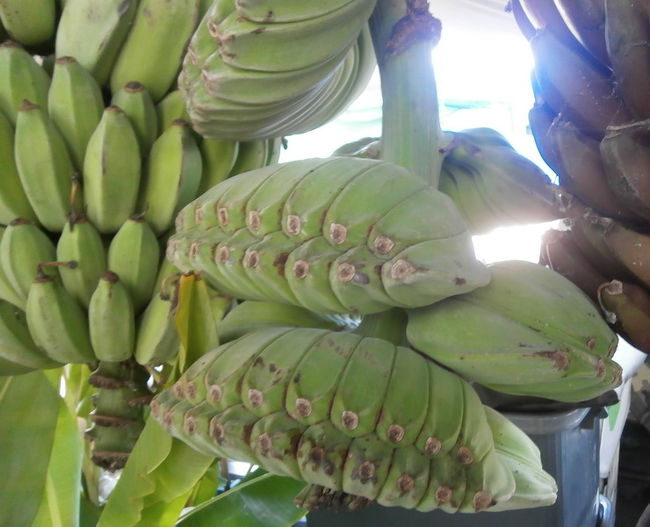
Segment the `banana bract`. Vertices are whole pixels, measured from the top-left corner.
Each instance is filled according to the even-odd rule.
[[[480,287],[489,281],[489,271],[475,259],[470,238],[463,220],[451,200],[402,168],[387,162],[349,158],[330,158],[305,160],[266,167],[241,174],[216,186],[183,209],[177,219],[177,232],[168,243],[167,258],[183,271],[199,270],[221,291],[237,298],[273,301],[301,306],[319,313],[369,313],[385,311],[393,306],[418,307]]]
[[[218,0],[213,3],[191,40],[179,79],[179,85],[195,130],[205,137],[243,140],[287,135],[309,131],[320,126],[345,109],[365,87],[375,67],[375,59],[367,23],[377,0],[363,0],[327,2],[328,8],[321,2],[309,3],[282,1],[236,3],[229,0]]]
[[[610,359],[617,345],[617,336],[611,331],[595,306],[582,291],[561,275],[547,268],[527,262],[509,261],[491,265],[492,280],[489,285],[467,294],[448,299],[431,306],[409,312],[407,339],[413,347],[469,379],[506,393],[535,396],[567,402],[589,400],[617,386],[621,383],[621,367]]]
[[[438,508],[451,512],[474,512],[497,506],[507,508],[507,501],[524,489],[538,488],[541,501],[547,504],[553,500],[553,483],[539,465],[539,453],[515,431],[486,416],[486,410],[469,384],[408,348],[397,347],[382,339],[315,329],[271,328],[250,333],[207,354],[192,365],[175,385],[158,395],[151,404],[153,417],[175,436],[203,453],[256,463],[268,471],[391,506],[401,506],[426,511]],[[531,486],[517,481],[505,458],[515,455],[530,471],[522,476]],[[492,439],[498,431],[501,455]]]

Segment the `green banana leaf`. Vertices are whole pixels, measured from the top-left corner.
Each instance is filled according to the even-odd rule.
[[[144,429],[107,503],[98,523],[98,527],[165,527],[174,525],[192,492],[196,484],[203,476],[213,462],[215,458],[198,453],[183,443],[173,438],[152,419],[148,419]]]
[[[293,503],[293,499],[305,485],[305,483],[289,478],[266,473],[256,478],[250,479],[219,495],[193,509],[179,520],[177,527],[288,527],[293,525],[305,515],[305,511],[296,507]]]
[[[45,489],[37,515],[31,527],[78,527],[81,491],[81,479],[80,475],[82,463],[84,445],[79,433],[75,419],[70,412],[63,399],[59,398],[59,411],[49,465],[47,471]]]
[[[60,399],[56,390],[48,378],[42,372],[38,371],[20,376],[0,378],[0,475],[6,484],[0,485],[0,527],[26,527],[31,526],[39,510],[45,491],[51,452],[55,439],[55,433],[60,413]]]

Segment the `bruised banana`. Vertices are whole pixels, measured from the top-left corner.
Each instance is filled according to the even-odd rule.
[[[107,260],[109,269],[118,275],[131,296],[135,312],[139,313],[145,307],[153,292],[160,260],[160,249],[158,241],[152,229],[142,217],[135,216],[126,220],[120,229],[111,240],[108,250]]]
[[[269,327],[306,327],[322,329],[336,330],[345,327],[343,320],[339,320],[334,317],[319,315],[300,307],[271,302],[251,301],[245,301],[233,308],[220,322],[218,328],[219,337],[221,342],[227,342],[243,336],[252,331]]]
[[[141,160],[140,149],[135,131],[127,115],[118,106],[109,106],[104,110],[102,119],[90,138],[85,155],[83,173],[84,197],[87,216],[101,233],[115,233],[135,211],[141,175]]]
[[[68,293],[58,279],[41,272],[33,282],[28,295],[26,305],[26,312],[27,324],[34,341],[50,359],[63,363],[90,363],[96,360],[90,340],[86,313],[73,297]]]
[[[28,329],[24,312],[4,300],[0,300],[0,376],[20,374],[39,369],[47,369],[60,367],[61,363],[52,360],[42,353],[34,342]]]
[[[54,261],[56,257],[56,250],[53,243],[44,232],[35,225],[27,220],[21,219],[16,219],[7,226],[0,242],[0,264],[3,273],[14,290],[22,301],[26,301],[32,283],[39,272],[40,263]],[[44,272],[54,276],[58,274],[55,268],[49,266]]]
[[[128,360],[133,354],[135,343],[135,318],[133,302],[127,288],[122,284],[118,275],[111,271],[107,271],[101,275],[88,307],[88,319],[90,339],[96,358],[102,361],[117,362]]]
[[[292,20],[247,18],[240,6],[228,1],[218,0],[208,11],[192,37],[179,79],[179,88],[183,93],[194,128],[202,135],[209,138],[247,140],[281,136],[310,130],[326,122],[345,108],[366,84],[376,64],[366,24],[376,2],[372,0],[348,2],[333,10],[323,10],[319,4],[301,8],[304,16]],[[274,13],[276,7],[268,6]]]
[[[111,72],[110,84],[112,92],[115,93],[129,82],[137,81],[145,86],[154,101],[160,100],[168,91],[178,73],[186,46],[198,22],[199,0],[140,0],[134,21]]]
[[[645,353],[650,353],[650,333],[648,329],[650,325],[650,295],[646,289],[635,284],[625,283],[618,280],[614,280],[601,286],[598,292],[599,301],[609,321],[622,336],[631,344]]]
[[[100,277],[107,268],[107,262],[106,251],[100,233],[86,217],[70,217],[57,241],[56,254],[57,261],[77,262],[73,267],[62,266],[59,270],[62,281],[67,291],[82,305],[87,309]]]
[[[139,82],[131,81],[113,94],[111,104],[120,108],[125,112],[131,123],[139,143],[141,156],[144,158],[148,155],[152,145],[158,136],[158,117],[155,106],[151,97],[145,87]]]
[[[590,300],[574,285],[556,272],[538,265],[525,262],[497,262],[491,266],[492,279],[489,285],[467,294],[447,299],[437,304],[409,312],[407,339],[413,347],[469,379],[504,393],[541,396],[550,399],[569,402],[589,399],[617,386],[621,381],[621,368],[611,360],[618,340]],[[590,389],[588,398],[579,388]]]
[[[140,198],[140,210],[144,212],[144,217],[159,236],[170,228],[178,211],[196,197],[202,174],[202,163],[201,154],[189,126],[185,121],[177,120],[172,123],[153,144],[147,162],[146,174]]]
[[[515,479],[497,454],[484,407],[469,384],[411,350],[375,338],[315,329],[276,328],[254,331],[207,354],[190,367],[174,386],[154,397],[152,415],[175,436],[202,452],[253,462],[274,473],[302,480],[332,492],[361,497],[388,506],[401,506],[426,511],[440,508],[449,512],[475,512],[507,503],[515,491]],[[300,504],[312,507],[318,498],[313,495]],[[414,380],[405,385],[403,378]]]
[[[0,110],[0,224],[6,225],[16,218],[24,218],[33,221],[37,221],[36,215],[30,205],[21,183],[15,160],[14,151],[15,128]]]
[[[50,83],[50,77],[31,55],[18,44],[12,41],[0,42],[0,109],[15,126],[18,111],[24,100],[29,100],[36,104],[45,108],[47,104],[47,96]]]
[[[450,200],[402,168],[386,162],[351,158],[305,160],[266,167],[229,178],[184,208],[177,218],[177,233],[169,239],[167,257],[183,271],[200,270],[223,293],[239,298],[274,301],[298,305],[319,313],[367,313],[383,311],[393,306],[412,307],[426,305],[451,295],[460,294],[485,284],[490,280],[486,268],[475,259],[464,221]]]
[[[55,49],[57,57],[72,56],[87,70],[90,71],[100,85],[104,84],[109,78],[116,59],[133,21],[138,3],[137,0],[66,0],[57,29]],[[128,79],[127,82],[135,79]]]
[[[55,62],[51,85],[48,94],[48,110],[50,117],[57,127],[65,141],[74,164],[78,171],[82,171],[87,144],[101,119],[104,108],[103,99],[100,87],[90,73],[72,57],[60,57]]]
[[[11,38],[25,46],[32,46],[45,43],[54,36],[56,28],[56,12],[57,8],[55,0],[0,0],[0,22]]]
[[[47,229],[54,232],[60,232],[64,227],[67,215],[71,207],[71,198],[73,165],[62,135],[47,114],[44,108],[25,100],[18,111],[15,136],[15,159],[22,185],[32,208],[41,224]]]

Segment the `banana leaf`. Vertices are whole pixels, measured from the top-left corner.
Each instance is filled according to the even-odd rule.
[[[47,471],[45,489],[37,515],[30,527],[78,527],[81,491],[81,470],[84,446],[76,425],[76,421],[70,412],[63,399],[59,398],[59,411],[49,465]]]
[[[266,473],[256,478],[247,480],[191,510],[178,521],[178,527],[264,527],[288,527],[293,525],[305,515],[305,511],[296,507],[293,503],[293,499],[305,485],[305,483],[289,478]]]
[[[199,453],[183,443],[173,438],[152,419],[148,419],[144,429],[107,503],[98,523],[98,527],[170,527],[174,525],[192,492],[196,484],[203,476],[215,459]]]
[[[4,483],[0,487],[0,527],[20,527],[31,526],[38,512],[44,497],[52,448],[55,441],[55,433],[60,412],[60,399],[53,385],[42,372],[38,371],[20,376],[0,378],[0,474]]]

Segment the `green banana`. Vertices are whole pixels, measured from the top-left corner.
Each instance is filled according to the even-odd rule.
[[[272,164],[267,162],[269,155],[272,140],[262,139],[240,142],[238,148],[236,156],[234,160],[234,164],[231,168],[230,174],[235,175]]]
[[[101,361],[118,362],[127,360],[134,354],[135,340],[135,321],[134,306],[127,288],[122,284],[118,275],[111,271],[107,271],[101,275],[88,307],[88,319],[90,339],[95,356]]]
[[[89,140],[84,161],[83,177],[86,214],[101,233],[115,233],[135,211],[141,175],[141,157],[137,137],[128,117],[121,109],[115,106],[109,106],[104,110],[102,118]]]
[[[23,297],[16,291],[4,270],[0,259],[0,299],[8,302],[24,311],[25,305],[25,298]],[[1,247],[6,227],[0,225],[0,247]]]
[[[144,217],[151,225],[158,236],[170,228],[179,210],[195,198],[201,181],[202,169],[201,154],[188,124],[184,121],[177,120],[172,123],[153,144],[147,163],[146,174],[140,198],[140,210],[144,212]]]
[[[40,106],[45,107],[47,103],[47,95],[50,83],[50,78],[43,68],[41,68],[31,55],[18,44],[11,41],[0,42],[0,109],[15,126],[19,109],[25,99],[29,100]]]
[[[199,8],[199,0],[140,0],[132,27],[111,72],[110,86],[113,93],[129,82],[137,81],[144,85],[155,102],[159,101],[168,92],[178,72],[186,46],[198,22]],[[162,63],[159,58],[163,56],[166,58]],[[173,39],[169,39],[171,34],[175,35]]]
[[[448,299],[438,304],[409,312],[407,339],[414,347],[469,379],[507,393],[538,395],[537,384],[553,386],[544,392],[544,397],[562,401],[574,401],[572,380],[587,379],[601,394],[620,383],[620,367],[610,359],[618,341],[594,306],[580,290],[559,274],[538,265],[514,261],[496,263],[491,266],[492,279],[489,285],[467,294]],[[455,329],[459,324],[464,328],[461,335]]]
[[[121,108],[129,118],[139,143],[142,159],[147,156],[153,143],[158,136],[158,119],[156,109],[150,95],[142,84],[138,82],[129,82],[113,94],[111,104]]]
[[[0,110],[0,223],[7,224],[19,217],[25,218],[36,222],[36,216],[23,190],[14,156],[14,127]]]
[[[38,348],[31,337],[26,321],[25,313],[7,302],[0,300],[0,376],[17,374],[12,372],[12,368],[23,368],[27,371],[60,367],[61,363],[52,360],[43,354]]]
[[[74,299],[65,289],[58,279],[44,273],[39,273],[30,288],[26,304],[26,318],[30,333],[37,345],[50,359],[63,363],[90,363],[96,360],[92,348],[89,335],[86,313]]]
[[[54,72],[48,95],[48,110],[50,117],[57,127],[65,140],[74,164],[78,171],[82,171],[87,143],[100,121],[104,107],[102,94],[99,86],[91,74],[72,57],[61,57],[55,60]]]
[[[180,119],[180,120],[189,121],[189,116],[185,108],[185,103],[181,93],[178,89],[170,92],[156,105],[156,109],[158,121],[158,129],[160,133],[164,132],[172,123],[174,121]]]
[[[26,100],[21,106],[17,116],[15,138],[15,158],[21,182],[31,206],[41,224],[50,231],[60,232],[65,225],[66,217],[72,206],[71,200],[73,165],[64,140],[56,126],[50,119],[44,109]]]
[[[75,58],[86,70],[90,71],[100,85],[104,85],[109,78],[119,52],[133,22],[138,4],[137,0],[66,0],[65,6],[62,12],[56,35],[56,57],[70,56]],[[127,82],[135,79],[128,79]]]
[[[118,274],[122,282],[131,296],[136,314],[144,308],[151,297],[155,285],[157,272],[160,260],[160,250],[158,241],[152,229],[142,217],[136,216],[127,219],[111,240],[108,250],[108,269]]]
[[[177,310],[177,286],[175,286],[173,294],[169,294],[161,282],[168,280],[174,270],[170,264],[166,263],[161,266],[158,278],[158,283],[145,310],[137,322],[135,353],[135,360],[142,365],[157,365],[162,364],[172,359],[178,354],[180,347],[180,340],[174,322]]]
[[[203,138],[199,145],[202,162],[202,171],[201,182],[197,194],[202,194],[214,186],[220,183],[233,173],[233,169],[237,160],[239,155],[240,143],[233,141],[223,141]]]
[[[297,478],[312,484],[310,498],[298,497],[302,503],[321,503],[331,492],[343,498],[346,494],[425,511],[439,508],[472,512],[506,504],[515,491],[515,477],[497,454],[485,409],[469,384],[407,348],[397,347],[379,339],[323,330],[274,328],[252,332],[209,353],[190,367],[174,386],[156,396],[151,405],[153,416],[176,437],[204,452],[251,461],[272,472]],[[533,485],[529,478],[546,476],[532,453],[522,454],[522,462],[536,468],[518,479],[522,484]],[[403,373],[414,373],[420,381],[404,387]],[[451,438],[444,452],[439,438]],[[445,383],[445,379],[455,379],[455,385]]]
[[[405,171],[389,163],[357,158],[332,158],[327,160],[315,159],[277,165],[252,171],[227,179],[187,206],[178,225],[183,228],[170,238],[167,255],[181,270],[200,269],[222,292],[241,298],[293,303],[321,313],[366,313],[386,310],[392,305],[412,307],[429,303],[485,284],[489,278],[484,268],[474,259],[462,218],[450,200]],[[404,231],[403,224],[409,225],[408,233]],[[380,279],[370,272],[374,268]]]
[[[7,226],[0,242],[0,263],[3,272],[12,288],[23,302],[27,299],[28,293],[35,278],[39,272],[38,269],[41,263],[54,261],[56,257],[56,250],[53,243],[44,232],[35,225],[27,220],[21,219],[16,219]],[[53,276],[57,274],[56,269],[49,267],[45,272]]]
[[[0,0],[0,22],[12,39],[26,46],[32,46],[45,43],[54,36],[56,28],[56,0]]]
[[[96,288],[101,275],[107,270],[107,262],[106,251],[101,236],[94,226],[84,216],[79,217],[71,217],[65,226],[57,242],[56,251],[56,260],[61,261],[74,261],[77,265],[72,268],[62,266],[59,271],[63,284],[68,292],[87,309],[92,295]]]

